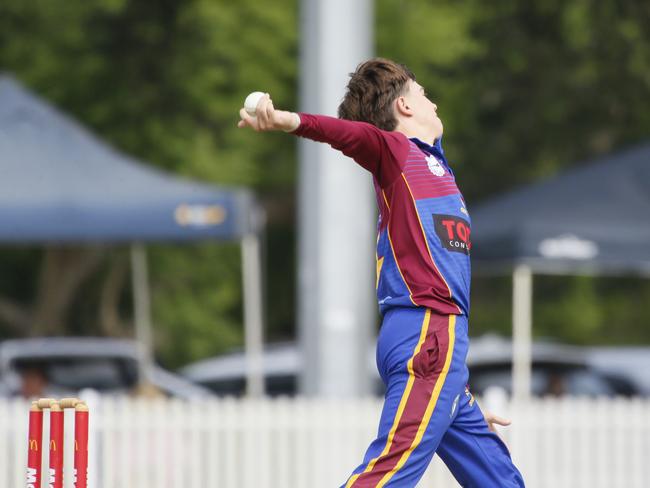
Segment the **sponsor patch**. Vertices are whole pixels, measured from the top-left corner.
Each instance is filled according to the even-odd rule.
[[[471,230],[468,222],[461,218],[450,215],[433,215],[434,225],[435,231],[445,249],[452,252],[460,252],[469,255],[471,248],[471,242],[470,238]]]

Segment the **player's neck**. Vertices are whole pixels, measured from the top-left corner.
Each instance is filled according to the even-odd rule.
[[[409,139],[416,138],[428,144],[433,145],[436,139],[436,135],[429,129],[412,124],[398,123],[398,124],[394,131],[402,133]]]

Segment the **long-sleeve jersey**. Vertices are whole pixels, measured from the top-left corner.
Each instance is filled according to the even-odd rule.
[[[348,121],[331,117],[300,113],[301,124],[293,134],[328,144],[350,157],[373,175],[379,213],[377,244],[377,296],[382,314],[392,307],[425,307],[441,314],[469,314],[470,274],[470,219],[463,197],[456,184],[454,175],[448,164],[439,140],[432,146],[417,139],[409,139],[402,133],[381,130],[369,123]]]

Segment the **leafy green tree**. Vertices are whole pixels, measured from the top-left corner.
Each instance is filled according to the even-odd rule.
[[[295,245],[295,140],[279,134],[254,134],[236,129],[237,111],[247,93],[258,89],[272,93],[277,106],[296,109],[299,0],[280,0],[262,5],[256,0],[3,0],[0,4],[0,67],[86,125],[119,149],[178,175],[229,185],[253,186],[268,213],[267,251],[269,336],[274,339],[292,336],[294,331]],[[597,155],[646,139],[650,133],[650,5],[641,1],[582,0],[498,0],[488,3],[470,0],[376,0],[377,53],[407,63],[438,105],[446,127],[445,145],[471,209],[483,199],[523,183],[532,182]],[[128,250],[124,248],[74,246],[61,248],[7,248],[0,252],[0,330],[5,336],[50,333],[129,335],[132,330]],[[189,246],[153,246],[150,257],[158,357],[171,367],[242,343],[239,251],[236,245],[207,243]],[[536,332],[576,342],[650,340],[650,328],[631,325],[648,323],[650,313],[638,305],[650,297],[647,279],[535,278]],[[510,284],[508,278],[475,278],[472,330],[510,330]]]
[[[649,139],[650,130],[650,4],[638,1],[552,0],[499,0],[487,3],[475,1],[378,0],[378,53],[407,63],[436,102],[445,126],[445,146],[471,210],[480,201],[516,186],[556,174],[563,169],[610,151]],[[650,343],[648,327],[631,328],[624,324],[648,324],[650,315],[638,305],[650,292],[649,281],[632,277],[627,279],[564,277],[535,277],[535,333],[581,343],[614,340],[618,343],[635,340]],[[511,281],[506,277],[480,277],[474,278],[472,329],[476,334],[496,329],[509,334]],[[625,337],[612,337],[611,330],[626,331]],[[613,318],[613,310],[620,311],[620,319]]]
[[[297,34],[295,0],[280,0],[271,8],[262,8],[253,0],[236,2],[204,0],[178,2],[166,0],[37,0],[33,1],[7,0],[0,5],[0,67],[64,110],[72,114],[119,149],[180,175],[219,183],[252,186],[269,210],[269,248],[288,254],[292,251],[284,208],[293,205],[286,195],[293,185],[295,161],[292,141],[278,136],[249,134],[236,128],[237,112],[245,95],[256,88],[272,92],[279,106],[295,106]],[[18,294],[8,282],[0,318],[8,334],[72,333],[100,333],[131,334],[128,265],[126,251],[75,249],[29,250],[32,286]],[[214,245],[208,250],[202,247],[164,247],[151,252],[154,319],[160,340],[158,350],[165,363],[175,366],[200,354],[213,354],[241,342],[241,283],[239,277],[239,251],[235,245]],[[289,305],[283,309],[272,309],[271,333],[284,334],[291,330],[293,310],[291,258],[269,259],[275,285],[269,288],[269,301]],[[66,296],[58,298],[57,316],[41,302],[57,295],[57,279],[35,280],[40,270],[51,269],[50,278],[55,278],[63,266],[68,276],[84,271]],[[5,251],[4,260],[8,269],[28,251]],[[41,327],[33,320],[42,309],[49,327]],[[95,256],[92,269],[83,265],[86,255]]]

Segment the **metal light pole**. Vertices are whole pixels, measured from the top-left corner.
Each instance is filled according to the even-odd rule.
[[[307,395],[350,396],[369,393],[370,381],[367,353],[376,317],[376,304],[374,298],[374,266],[375,222],[374,198],[370,175],[352,161],[324,144],[300,140],[298,307],[299,333],[304,362],[301,391]],[[373,1],[368,0],[302,0],[302,35],[300,108],[305,112],[334,115],[343,96],[349,73],[372,54]]]
[[[513,339],[512,388],[513,398],[517,401],[526,401],[530,399],[531,393],[532,347],[532,271],[529,265],[520,264],[516,266],[513,272]]]

